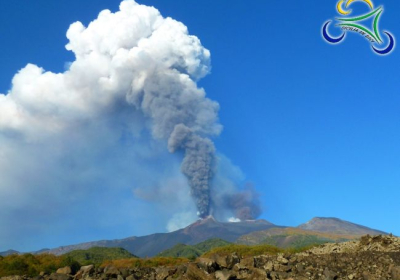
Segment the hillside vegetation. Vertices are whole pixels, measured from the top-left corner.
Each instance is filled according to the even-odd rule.
[[[190,262],[190,260],[186,258],[159,257],[149,258],[143,259],[135,258],[116,260],[105,261],[100,267],[105,268],[103,267],[112,266],[118,268],[147,268],[163,266],[175,266],[183,264],[186,264]]]
[[[37,276],[40,272],[51,273],[55,272],[59,268],[70,266],[73,272],[74,273],[79,270],[82,265],[94,264],[98,266],[107,261],[122,259],[131,259],[136,257],[124,249],[120,248],[105,248],[96,247],[86,250],[77,250],[61,256],[57,256],[50,254],[38,254],[40,255],[27,254],[19,255],[15,254],[4,257],[0,257],[0,277],[12,275],[18,275]]]
[[[255,232],[245,235],[241,236],[237,241],[237,243],[247,245],[251,245],[266,244],[274,246],[281,248],[300,248],[318,244],[331,243],[344,242],[350,240],[358,239],[361,236],[353,235],[342,235],[319,232],[315,232],[301,229],[297,228],[273,228],[268,230]]]
[[[29,254],[19,255],[15,254],[4,257],[0,257],[0,277],[12,275],[18,275],[37,276],[41,272],[51,273],[56,271],[59,268],[67,266],[70,266],[73,272],[75,272],[80,269],[80,264],[72,258],[67,256],[56,256],[48,254],[44,254],[36,255]]]
[[[112,260],[124,259],[133,258],[138,258],[126,250],[122,248],[116,248],[98,247],[94,247],[86,250],[75,250],[68,253],[63,256],[72,258],[78,262],[82,265],[87,265],[91,264],[100,265],[105,261]]]
[[[270,245],[277,246],[285,248],[300,248],[312,245],[319,245],[327,243],[335,243],[336,241],[332,239],[317,236],[313,235],[278,235],[274,236],[266,237],[262,242],[262,244],[268,244]],[[348,241],[344,239],[343,241]]]
[[[211,250],[215,248],[222,247],[231,244],[231,243],[221,239],[217,238],[212,238],[214,239],[209,239],[203,242],[194,245],[178,244],[173,247],[162,252],[157,255],[159,257],[179,257],[193,259],[200,256],[206,252]]]
[[[209,251],[202,255],[202,257],[210,257],[214,255],[224,256],[234,254],[238,255],[240,257],[246,257],[264,255],[275,255],[279,253],[287,253],[292,254],[301,252],[306,251],[314,247],[318,246],[318,244],[312,244],[308,246],[301,247],[295,248],[287,248],[285,249],[270,245],[266,244],[256,245],[248,246],[250,245],[231,244],[226,246],[222,247],[215,248]]]
[[[26,275],[32,277],[36,276],[43,272],[50,274],[57,271],[58,268],[70,266],[74,275],[83,265],[93,264],[97,267],[103,268],[111,265],[117,268],[147,268],[163,266],[175,266],[188,263],[200,256],[207,257],[215,255],[228,255],[234,253],[241,257],[263,255],[275,255],[282,252],[287,252],[294,253],[303,249],[283,249],[269,245],[257,245],[253,246],[234,244],[228,242],[220,239],[211,239],[192,246],[181,244],[163,252],[157,257],[141,259],[121,248],[112,248],[96,247],[86,250],[76,250],[61,256],[57,256],[50,254],[41,254],[37,255],[29,254],[18,255],[16,254],[3,257],[0,256],[0,277],[14,275]]]

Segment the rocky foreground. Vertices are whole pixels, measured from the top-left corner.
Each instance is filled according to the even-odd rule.
[[[121,280],[149,279],[156,280],[189,279],[193,280],[212,279],[226,280],[233,279],[281,279],[304,280],[315,279],[332,280],[336,279],[393,280],[400,280],[400,238],[389,236],[364,236],[361,240],[337,244],[327,244],[296,254],[261,255],[253,257],[242,257],[234,253],[226,256],[212,255],[207,258],[199,258],[193,262],[173,267],[131,268],[119,268],[112,266],[96,268],[92,265],[82,267],[75,275],[71,275],[71,269],[67,267],[60,269],[56,273],[35,277],[36,280],[64,280],[97,279],[106,280],[110,279]],[[23,280],[29,278],[20,276],[2,277],[1,280]]]

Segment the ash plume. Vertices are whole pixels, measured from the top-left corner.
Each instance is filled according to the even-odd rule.
[[[221,207],[228,207],[230,211],[243,218],[253,217],[258,213],[246,193],[237,192],[235,185],[229,188],[228,204],[216,203],[215,194],[226,194],[224,184],[233,185],[229,180],[221,181],[215,179],[218,172],[215,147],[211,139],[219,135],[222,127],[218,120],[219,104],[207,98],[204,89],[198,87],[196,83],[210,72],[210,52],[203,46],[198,38],[189,34],[186,26],[175,20],[161,16],[157,9],[139,4],[132,0],[126,0],[120,3],[120,10],[115,13],[105,9],[87,27],[79,22],[72,23],[67,32],[68,43],[65,48],[74,53],[75,59],[64,73],[54,73],[29,63],[14,76],[11,88],[7,94],[0,94],[0,196],[5,199],[0,208],[3,217],[0,221],[0,228],[12,228],[15,220],[22,219],[15,213],[22,213],[24,209],[36,214],[37,222],[47,226],[50,218],[45,215],[44,201],[54,201],[54,205],[86,204],[84,198],[100,189],[98,198],[110,198],[112,193],[126,193],[128,188],[143,197],[152,198],[146,192],[166,192],[154,197],[171,201],[175,193],[168,188],[148,186],[168,181],[178,181],[180,194],[186,192],[180,181],[180,174],[175,174],[175,158],[183,157],[180,168],[186,178],[200,217],[204,217]],[[173,153],[174,157],[164,154],[164,150]],[[184,213],[176,216],[190,217]],[[177,180],[170,180],[168,173]],[[6,238],[0,234],[0,239]]]
[[[235,214],[235,217],[243,221],[244,220],[253,220],[260,216],[261,212],[260,206],[259,204],[254,202],[254,200],[249,198],[248,195],[244,194],[235,194],[235,195],[231,197],[231,202],[230,206],[234,210]]]
[[[210,139],[204,138],[194,134],[187,126],[180,124],[175,127],[168,141],[169,151],[174,152],[179,148],[180,148],[185,150],[185,154],[182,164],[182,172],[188,177],[192,195],[194,196],[199,215],[199,216],[203,218],[209,215],[210,207],[210,181],[214,172],[213,168],[215,153],[214,145]]]
[[[247,184],[242,190],[235,190],[231,193],[226,193],[222,194],[222,200],[224,207],[230,210],[234,215],[234,217],[242,221],[247,220],[253,220],[260,216],[262,212],[259,199],[259,195],[251,184]]]

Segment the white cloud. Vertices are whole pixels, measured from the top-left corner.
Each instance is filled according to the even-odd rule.
[[[183,213],[178,213],[173,215],[173,216],[169,221],[167,225],[167,228],[168,232],[172,232],[183,228],[189,225],[198,218],[196,214],[197,213],[189,212],[181,212]]]
[[[189,35],[184,25],[170,18],[165,18],[154,8],[138,4],[131,0],[121,2],[120,10],[115,13],[105,10],[86,27],[79,22],[73,23],[67,31],[69,42],[66,47],[77,56],[64,73],[52,73],[30,63],[14,76],[11,90],[6,94],[0,94],[0,196],[2,200],[0,207],[0,248],[15,245],[34,232],[39,236],[50,229],[56,232],[58,227],[65,229],[71,233],[72,222],[84,221],[91,228],[102,227],[106,221],[79,217],[68,219],[68,213],[85,216],[87,206],[90,214],[107,216],[110,224],[119,219],[118,201],[122,202],[128,193],[132,199],[124,209],[135,213],[136,218],[141,215],[153,219],[159,215],[160,226],[183,206],[195,212],[187,183],[180,171],[180,155],[169,155],[166,142],[176,125],[183,123],[197,133],[205,135],[216,135],[222,130],[217,121],[218,104],[206,98],[203,90],[196,87],[196,81],[207,74],[210,68],[210,54],[196,37]],[[151,190],[159,192],[159,205],[174,205],[160,215],[150,211],[140,211],[154,206],[154,202],[140,202],[141,197],[133,198],[131,189],[146,191]],[[176,193],[180,193],[180,199],[174,204],[171,199]],[[104,205],[114,215],[104,214]]]
[[[210,72],[210,52],[202,46],[198,37],[189,35],[186,26],[170,18],[165,18],[154,8],[138,4],[132,0],[122,1],[118,12],[103,11],[86,27],[80,22],[73,23],[67,31],[68,44],[66,48],[74,53],[76,58],[63,73],[52,73],[30,63],[13,77],[11,90],[6,94],[0,94],[0,196],[2,200],[0,207],[0,249],[14,248],[40,246],[47,240],[47,246],[62,245],[52,236],[68,236],[67,242],[85,241],[80,238],[107,238],[102,233],[121,231],[121,235],[141,234],[164,228],[167,220],[173,217],[167,225],[169,231],[185,225],[196,219],[194,203],[200,204],[207,200],[207,191],[198,193],[212,172],[214,148],[208,137],[217,136],[223,127],[218,123],[219,104],[205,97],[205,91],[195,83]],[[217,175],[216,182],[221,182],[221,190],[234,191],[235,187],[231,180]],[[161,221],[138,229],[136,223],[147,219]],[[182,157],[185,157],[182,170],[191,181],[192,192],[180,169]],[[170,154],[167,149],[168,143],[173,143],[176,154]],[[85,229],[74,236],[77,225],[84,225]],[[194,174],[200,168],[204,169],[202,175]],[[190,193],[202,198],[194,201]],[[128,218],[134,219],[131,223],[126,223]],[[196,183],[203,184],[196,189]],[[234,174],[241,173],[235,168]]]

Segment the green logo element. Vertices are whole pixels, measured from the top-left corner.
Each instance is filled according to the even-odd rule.
[[[326,29],[331,21],[328,21],[324,24],[322,32],[323,38],[328,42],[332,44],[336,44],[343,41],[347,32],[349,31],[358,33],[369,41],[373,50],[380,55],[384,55],[388,54],[394,50],[395,42],[393,35],[388,32],[383,32],[389,37],[389,42],[388,46],[384,49],[378,49],[373,45],[379,45],[383,43],[383,41],[379,31],[379,21],[381,16],[383,12],[383,6],[373,10],[373,5],[371,0],[360,0],[368,4],[372,11],[366,14],[353,17],[347,17],[335,18],[338,22],[336,26],[338,26],[342,29],[343,33],[340,37],[336,38],[331,37]],[[337,10],[339,14],[343,15],[347,15],[351,13],[351,10],[347,11],[342,8],[344,0],[340,0],[337,5]],[[372,18],[372,29],[369,29],[363,25],[359,23],[367,20]],[[348,0],[345,7],[349,7],[351,3],[352,3],[358,0]]]

